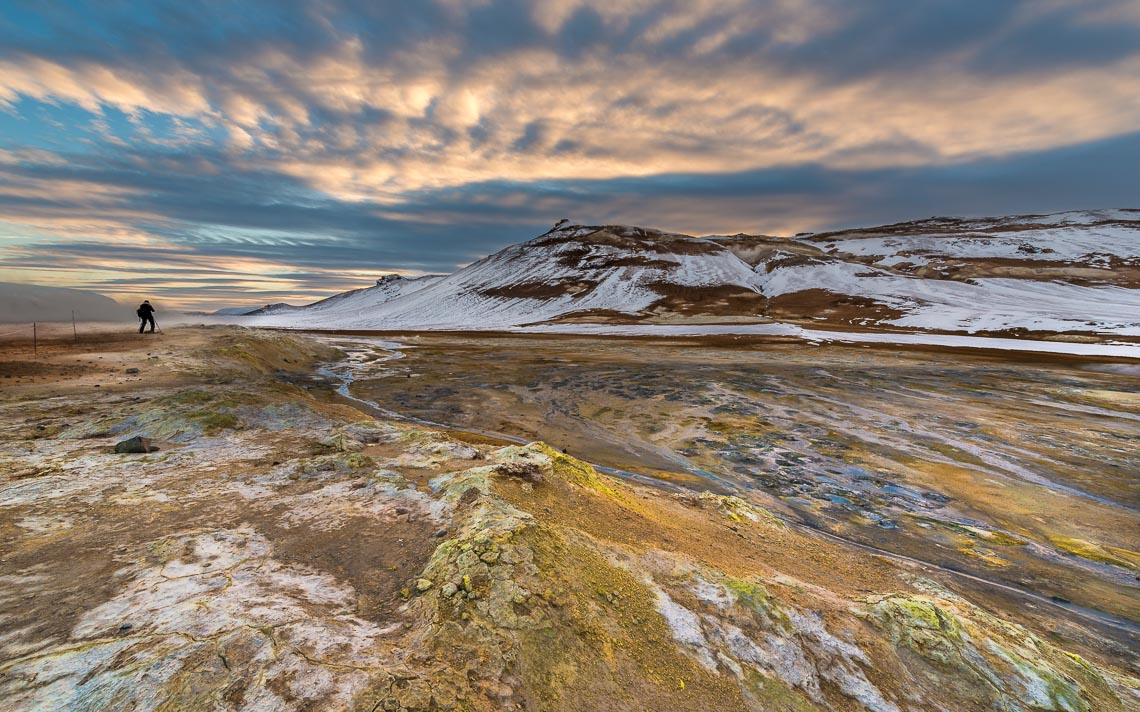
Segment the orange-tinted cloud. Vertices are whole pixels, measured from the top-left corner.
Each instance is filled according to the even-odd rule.
[[[93,240],[108,246],[167,247],[235,258],[256,249],[273,254],[266,262],[309,273],[338,251],[345,265],[371,254],[371,269],[435,270],[460,264],[578,206],[601,215],[696,231],[808,229],[856,218],[868,202],[889,220],[907,186],[878,184],[877,176],[944,175],[1122,141],[1140,128],[1140,10],[1128,0],[1082,3],[1000,0],[984,3],[804,0],[558,0],[529,4],[509,0],[352,3],[345,0],[264,0],[227,8],[172,2],[75,4],[53,13],[33,4],[15,6],[0,29],[0,125],[9,135],[0,145],[0,263],[17,264],[32,247]],[[1053,205],[1011,184],[1001,212]],[[751,186],[749,193],[703,191],[699,175],[713,185]],[[690,192],[658,201],[654,186],[682,185]],[[757,175],[786,180],[787,190],[754,179]],[[1052,185],[1059,196],[1068,177],[1058,175]]]

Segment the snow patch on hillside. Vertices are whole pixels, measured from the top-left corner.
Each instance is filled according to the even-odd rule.
[[[250,316],[257,317],[289,315],[308,315],[314,321],[327,319],[331,316],[338,319],[345,315],[357,314],[374,308],[388,301],[426,287],[443,278],[443,275],[432,275],[410,278],[395,274],[390,274],[378,279],[375,285],[338,294],[308,305],[298,306],[287,304],[273,304],[246,314]]]
[[[326,326],[335,312],[336,328],[365,329],[497,329],[550,320],[572,313],[601,310],[633,314],[648,308],[663,297],[652,285],[665,284],[692,287],[727,285],[758,292],[758,275],[732,252],[716,244],[688,238],[693,253],[646,252],[623,245],[622,239],[634,239],[622,234],[614,236],[613,242],[585,240],[603,229],[568,226],[531,241],[506,248],[448,276],[390,298],[365,300],[355,293],[347,293],[338,303],[331,300],[296,311],[255,315],[254,324],[296,327]],[[527,297],[527,288],[556,289],[566,284],[566,292],[542,297]],[[683,236],[660,234],[660,239],[686,240]]]
[[[905,316],[883,322],[898,326],[937,330],[973,332],[1022,328],[1037,331],[1088,331],[1126,335],[1140,335],[1140,290],[1108,286],[1088,287],[1065,283],[1001,278],[981,278],[965,282],[906,277],[863,265],[843,262],[830,262],[779,268],[764,276],[762,286],[764,294],[771,297],[817,288],[840,294],[865,297],[905,312]]]
[[[926,263],[928,257],[975,259],[998,259],[1080,263],[1096,266],[1098,256],[1112,256],[1125,261],[1140,260],[1140,211],[1104,210],[1064,212],[1051,215],[952,220],[936,219],[916,223],[916,234],[874,235],[875,230],[833,234],[809,239],[825,249],[843,255],[880,258],[877,262],[885,266],[908,261],[918,264]]]
[[[972,234],[957,236],[932,234],[884,237],[850,237],[826,243],[844,255],[880,257],[877,263],[887,265],[908,261],[918,264],[927,262],[926,255],[974,259],[1036,260],[1050,262],[1092,262],[1095,255],[1112,255],[1125,260],[1140,260],[1140,230],[1119,226],[1098,227],[1065,227],[998,234]]]

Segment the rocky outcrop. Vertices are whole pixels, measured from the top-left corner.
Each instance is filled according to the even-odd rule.
[[[1003,619],[963,599],[933,581],[919,579],[914,582],[918,592],[872,597],[860,612],[889,638],[908,664],[908,678],[929,696],[946,695],[949,689],[973,706],[999,710],[1047,710],[1059,712],[1083,712],[1101,709],[1127,708],[1135,702],[1138,681],[1092,664],[1080,656],[1061,649],[1022,626]]]

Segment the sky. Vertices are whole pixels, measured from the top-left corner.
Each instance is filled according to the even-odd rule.
[[[586,224],[624,223],[697,234],[760,233],[782,235],[943,215],[998,215],[1140,205],[1140,0],[422,0],[91,0],[5,0],[0,9],[0,281],[91,289],[128,302],[146,297],[172,307],[204,309],[285,301],[301,303],[371,283],[379,275],[450,272],[504,246],[538,236],[562,217]]]

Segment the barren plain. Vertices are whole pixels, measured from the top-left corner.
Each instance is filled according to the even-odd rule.
[[[756,338],[658,339],[472,335],[312,335],[214,327],[173,329],[156,337],[107,334],[51,341],[35,356],[23,342],[5,342],[0,362],[0,698],[12,709],[353,709],[1127,710],[1140,708],[1137,609],[1137,456],[1140,422],[1135,361],[828,344]],[[137,435],[148,439],[152,452],[116,454],[114,444]]]

